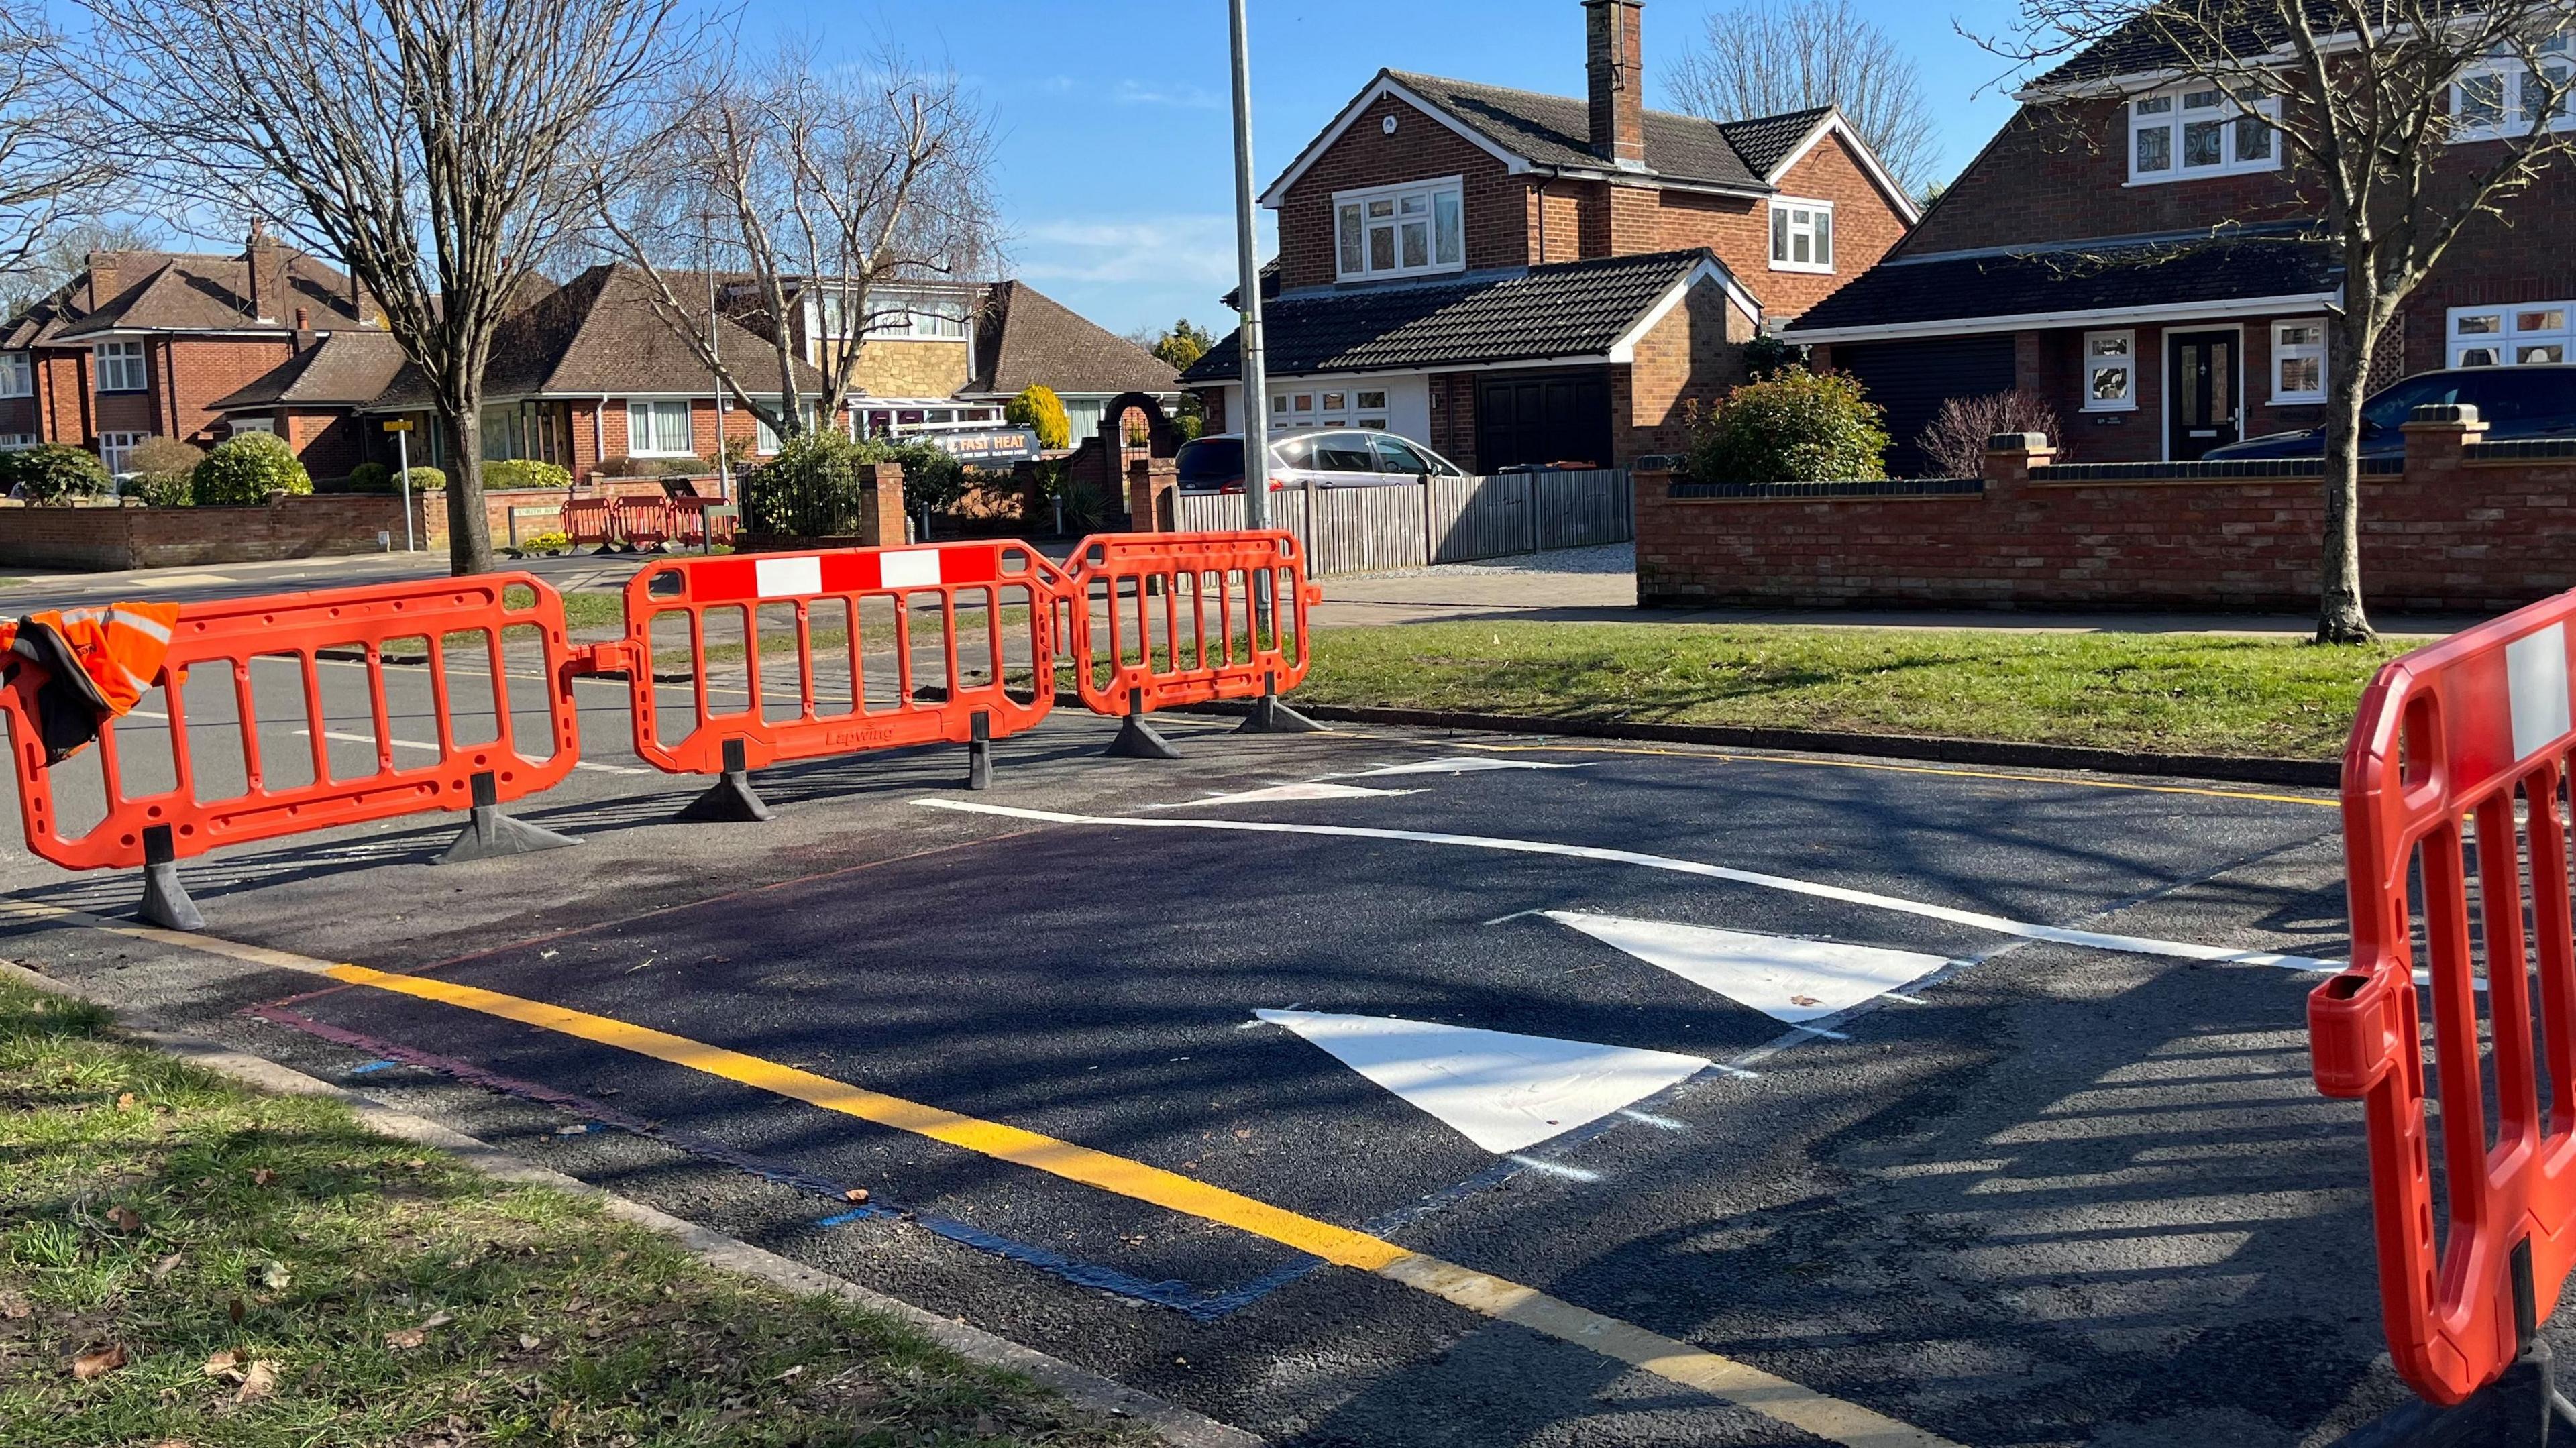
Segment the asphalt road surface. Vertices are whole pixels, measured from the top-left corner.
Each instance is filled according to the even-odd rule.
[[[1288,1444],[2327,1444],[2406,1400],[2381,1351],[2358,1109],[2317,1097],[2307,1075],[2302,997],[2346,946],[2332,801],[2300,791],[1397,731],[1254,738],[1175,719],[1183,762],[1100,759],[1109,724],[1073,712],[1000,746],[996,788],[968,793],[959,749],[852,757],[763,772],[769,824],[679,825],[670,816],[704,781],[650,771],[627,746],[623,684],[579,685],[583,769],[514,809],[584,847],[451,868],[429,864],[457,821],[422,816],[220,853],[182,868],[217,937],[371,969],[338,978],[22,915],[0,954],[110,990],[148,1018],[218,1037]],[[10,844],[0,868],[18,900],[124,915],[137,893],[131,875],[61,873]],[[375,750],[362,686],[334,684],[326,729],[363,760]],[[426,689],[403,684],[389,712],[418,721]],[[273,753],[311,745],[283,715]],[[227,728],[187,699],[193,737]]]

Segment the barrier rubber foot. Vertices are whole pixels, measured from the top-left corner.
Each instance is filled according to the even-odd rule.
[[[1326,732],[1325,726],[1282,703],[1275,693],[1265,693],[1258,697],[1236,732],[1287,734]]]
[[[1104,752],[1105,757],[1142,759],[1175,760],[1185,757],[1137,712],[1122,717],[1118,735]]]
[[[144,837],[146,856],[143,898],[138,916],[148,924],[179,931],[195,932],[203,930],[204,920],[177,874],[169,825],[147,827]]]
[[[472,799],[467,826],[438,859],[438,863],[461,863],[578,845],[578,840],[527,822],[511,818],[498,811],[494,778],[487,770],[471,777]]]
[[[990,734],[990,714],[978,710],[971,718],[971,737],[969,743],[969,768],[966,786],[971,792],[990,789],[992,781],[992,750]]]
[[[759,797],[749,780],[742,741],[728,738],[723,745],[723,770],[717,782],[680,811],[677,819],[690,822],[758,822],[772,819],[775,811]]]

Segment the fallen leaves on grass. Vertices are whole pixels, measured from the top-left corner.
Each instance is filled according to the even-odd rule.
[[[262,1286],[272,1292],[285,1291],[292,1283],[292,1274],[284,1264],[275,1260],[270,1260],[263,1265],[258,1275]]]
[[[453,1314],[440,1310],[413,1327],[386,1333],[385,1340],[387,1347],[399,1350],[416,1349],[424,1345],[430,1332],[454,1321]]]
[[[235,1403],[253,1402],[268,1397],[276,1390],[276,1365],[270,1360],[253,1361],[243,1374],[234,1398]]]
[[[258,1187],[265,1187],[273,1183],[276,1177],[275,1171],[267,1167],[253,1168],[249,1175],[251,1183]]]
[[[76,1356],[71,1363],[71,1372],[75,1379],[84,1381],[93,1380],[124,1367],[128,1360],[125,1349],[118,1342],[91,1346]]]
[[[150,1276],[156,1281],[166,1276],[184,1262],[184,1253],[175,1251],[158,1259],[150,1270]]]
[[[121,1231],[129,1234],[140,1233],[144,1224],[141,1215],[130,1206],[120,1203],[110,1209],[106,1216]]]

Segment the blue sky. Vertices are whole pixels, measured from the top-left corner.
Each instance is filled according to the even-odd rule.
[[[925,61],[943,57],[987,99],[999,129],[1000,186],[1016,273],[1113,330],[1165,325],[1184,315],[1221,333],[1231,326],[1217,300],[1234,278],[1225,4],[1216,0],[946,0],[935,6],[838,11],[819,39],[859,49],[880,28]],[[1577,0],[1250,0],[1256,168],[1265,185],[1382,65],[1566,94],[1582,94],[1583,15]],[[1993,84],[2003,64],[1954,32],[1954,22],[1987,33],[2010,24],[2011,0],[1857,1],[1918,58],[1943,141],[1942,175],[1962,167],[2012,110]],[[1649,104],[1662,105],[1661,74],[1685,46],[1701,43],[1708,0],[1648,0],[1643,12]],[[774,26],[813,36],[819,15],[802,0],[750,0],[745,26],[755,34]]]

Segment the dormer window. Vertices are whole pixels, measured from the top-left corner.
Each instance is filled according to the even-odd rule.
[[[1334,193],[1336,280],[1350,281],[1463,271],[1462,180],[1455,178]]]
[[[2248,91],[2236,96],[2207,82],[2192,82],[2163,92],[2136,98],[2128,105],[2130,184],[2145,184],[2212,176],[2278,170],[2280,145],[2274,123],[2279,113],[2279,98]]]

